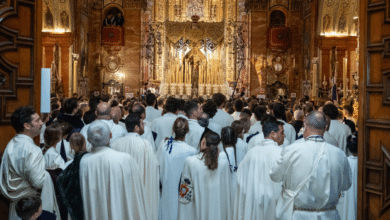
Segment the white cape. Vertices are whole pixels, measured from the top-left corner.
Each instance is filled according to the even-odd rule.
[[[91,152],[82,157],[80,164],[80,184],[83,201],[84,215],[84,219],[116,219],[139,220],[147,220],[151,219],[146,208],[145,200],[144,187],[142,183],[142,178],[140,174],[140,169],[135,161],[130,155],[116,151],[108,147],[93,147]]]
[[[273,140],[265,139],[260,146],[256,146],[249,151],[242,162],[240,164],[237,173],[236,191],[234,199],[234,219],[265,219],[269,220],[276,219],[276,205],[282,189],[282,184],[273,182],[270,177],[269,172],[272,167],[277,161],[281,155],[282,150]]]
[[[158,155],[160,167],[160,175],[162,187],[160,203],[159,210],[159,220],[176,220],[178,213],[178,200],[179,194],[178,187],[185,160],[187,157],[195,155],[197,153],[195,149],[182,141],[172,141],[172,148],[169,147],[166,141],[164,146],[160,148]]]
[[[158,214],[159,200],[159,164],[153,148],[151,144],[146,140],[142,138],[136,133],[129,133],[123,137],[119,139],[111,145],[112,149],[122,152],[127,153],[133,157],[138,164],[143,181],[145,191],[146,207],[148,210],[151,219],[157,219]]]
[[[185,160],[180,187],[179,208],[178,219],[185,220],[196,220],[200,219],[205,220],[233,220],[232,216],[233,208],[231,203],[230,182],[230,174],[229,165],[226,160],[218,161],[218,168],[213,171],[209,170],[205,164],[204,159],[202,159],[203,153],[189,157]]]

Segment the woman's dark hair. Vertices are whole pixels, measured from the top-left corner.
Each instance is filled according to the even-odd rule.
[[[46,128],[44,134],[44,140],[45,144],[44,145],[43,154],[45,154],[47,150],[51,147],[55,145],[61,140],[62,136],[62,127],[60,123],[54,122]]]
[[[236,149],[237,137],[235,131],[232,127],[228,126],[226,127],[224,127],[221,132],[221,139],[223,146],[224,152],[225,152],[230,166],[230,160],[228,155],[226,151],[226,147],[233,147],[234,151],[235,163],[235,167],[237,167],[237,162]],[[230,169],[230,170],[232,173],[232,169]],[[236,171],[234,168],[233,170]]]
[[[205,148],[200,151],[204,153],[202,157],[202,159],[205,158],[205,164],[208,168],[208,169],[212,171],[218,168],[218,156],[219,158],[218,150],[218,146],[220,142],[220,138],[218,134],[212,131],[208,131],[204,136],[204,138],[206,141],[206,148]]]
[[[78,100],[75,98],[70,98],[66,100],[65,101],[63,107],[65,113],[68,114],[72,114],[74,109],[76,109],[78,106]]]
[[[62,122],[61,124],[62,130],[62,136],[70,135],[72,131],[73,127],[72,125],[66,122]],[[69,136],[68,139],[69,141]]]
[[[175,121],[172,129],[175,134],[175,140],[183,139],[189,131],[189,127],[188,122],[186,119],[179,117],[175,120]]]
[[[74,148],[76,146],[79,150],[80,151],[81,149],[86,143],[85,137],[81,134],[77,132],[76,132],[72,134],[69,141],[70,143],[71,148]],[[76,153],[80,153],[78,152],[76,151]]]
[[[236,134],[236,136],[243,139],[243,135],[245,126],[244,122],[240,120],[236,120],[232,122],[231,126],[234,130]]]

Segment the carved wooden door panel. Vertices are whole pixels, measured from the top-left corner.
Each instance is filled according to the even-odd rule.
[[[390,219],[390,0],[361,0],[360,7],[360,48],[359,106],[359,154],[358,197],[358,215],[359,219],[368,219],[381,220]]]
[[[42,9],[41,0],[0,0],[0,156],[1,156],[8,142],[15,134],[14,130],[10,125],[10,117],[13,111],[20,106],[25,105],[34,105],[38,111],[39,109],[40,83],[41,53],[41,28],[42,18],[41,20]],[[8,219],[8,207],[4,197],[0,197],[0,219]]]

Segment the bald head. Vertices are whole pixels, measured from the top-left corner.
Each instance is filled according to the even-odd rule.
[[[121,110],[119,106],[115,106],[117,107],[112,107],[111,110],[110,116],[111,118],[115,123],[119,123],[119,121],[121,117]]]
[[[109,103],[105,102],[102,102],[98,104],[96,112],[97,118],[102,119],[100,118],[109,119],[111,111],[111,107]]]

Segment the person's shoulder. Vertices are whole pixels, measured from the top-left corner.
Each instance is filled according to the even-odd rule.
[[[345,152],[339,148],[331,144],[327,143],[325,143],[326,148],[329,153],[333,154],[337,154],[341,156],[346,157]]]

